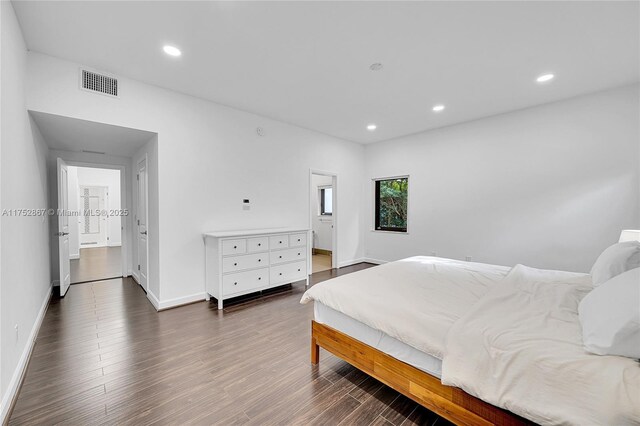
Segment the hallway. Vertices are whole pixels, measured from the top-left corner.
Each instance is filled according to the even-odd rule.
[[[121,246],[107,247],[83,248],[80,249],[80,258],[70,260],[71,284],[81,283],[118,277],[122,277],[122,271]]]

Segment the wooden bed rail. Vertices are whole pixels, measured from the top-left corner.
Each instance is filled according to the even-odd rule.
[[[323,348],[433,412],[458,425],[529,425],[533,423],[514,414],[494,406],[470,395],[458,388],[443,385],[438,378],[394,358],[343,333],[323,324],[312,321],[311,346],[311,362],[316,365],[319,361],[319,347]]]

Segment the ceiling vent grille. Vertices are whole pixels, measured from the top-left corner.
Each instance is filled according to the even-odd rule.
[[[82,69],[81,72],[81,85],[82,89],[103,94],[110,96],[117,97],[118,95],[118,80],[115,78],[93,72],[88,70]]]

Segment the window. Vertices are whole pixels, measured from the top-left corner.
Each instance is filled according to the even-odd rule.
[[[320,190],[320,215],[332,215],[332,187],[321,187]]]
[[[399,178],[375,179],[375,230],[399,232],[407,232],[408,181],[408,177],[397,177]]]

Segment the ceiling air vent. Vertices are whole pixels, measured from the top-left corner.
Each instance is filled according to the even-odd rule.
[[[118,95],[118,79],[84,69],[81,69],[81,88],[88,91],[95,92],[110,96],[117,97]]]

